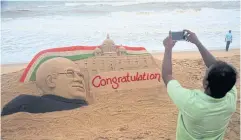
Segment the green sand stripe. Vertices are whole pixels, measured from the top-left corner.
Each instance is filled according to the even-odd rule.
[[[71,46],[69,47],[54,48],[50,49],[44,50],[40,52],[36,55],[35,56],[28,65],[21,77],[20,80],[20,82],[23,82],[30,79],[35,79],[33,78],[28,78],[33,76],[31,75],[35,75],[36,71],[35,73],[36,70],[39,66],[43,61],[41,61],[43,58],[48,57],[49,56],[45,56],[46,54],[60,52],[69,52],[81,51],[85,51],[89,53],[88,51],[90,51],[94,52],[94,51],[97,47],[100,48],[100,46]],[[145,53],[142,51],[146,51],[147,50],[143,47],[136,47],[122,46],[127,50],[126,55],[136,55],[147,54],[149,53]],[[55,55],[57,56],[51,56],[53,57],[63,57],[70,58],[65,55],[61,56],[59,56],[59,54]],[[77,57],[77,58],[72,60],[74,60],[87,59],[84,57],[85,58],[79,57],[79,58]],[[72,57],[75,55],[78,56],[75,53]],[[34,74],[31,73],[34,71]],[[119,45],[117,48],[120,47]],[[83,55],[82,53],[81,55]],[[50,56],[49,58],[51,58]],[[40,60],[41,62],[40,64]]]
[[[93,53],[92,49],[91,51],[89,50],[85,50],[83,51],[73,51],[57,52],[48,52],[40,56],[39,57],[33,64],[29,70],[27,74],[25,79],[30,79],[31,76],[33,71],[34,71],[36,67],[41,61],[43,59],[47,57],[51,57],[49,56],[56,57],[66,57],[71,56],[84,55]],[[82,59],[81,57],[80,59]]]
[[[80,54],[82,55],[67,56],[48,56],[44,58],[38,63],[34,69],[34,70],[31,75],[30,80],[31,81],[35,81],[36,79],[36,72],[40,65],[44,62],[50,59],[57,57],[63,57],[69,59],[73,61],[79,60],[86,59],[90,57],[92,57],[95,55],[93,54]]]
[[[95,56],[94,55],[93,53],[88,53],[90,54],[84,54],[69,56],[56,55],[52,56],[46,56],[37,61],[36,65],[33,66],[35,67],[32,67],[33,72],[32,73],[28,73],[31,75],[29,79],[31,80],[29,81],[33,81],[36,80],[36,72],[40,65],[44,62],[50,59],[57,57],[64,57],[73,61],[85,59]],[[126,55],[142,55],[151,54],[147,52],[143,53],[129,53],[125,52]],[[48,54],[46,55],[50,55],[52,54]]]
[[[30,62],[27,67],[24,71],[20,79],[20,82],[23,82],[27,80],[25,79],[29,80],[29,78],[32,72],[28,71],[33,68],[32,67],[35,62],[35,64],[37,63],[36,60],[38,60],[40,56],[41,56],[47,53],[61,52],[70,51],[77,51],[81,50],[84,51],[91,50],[93,51],[98,47],[100,46],[72,46],[68,47],[54,48],[48,49],[41,51],[34,56],[34,57]]]

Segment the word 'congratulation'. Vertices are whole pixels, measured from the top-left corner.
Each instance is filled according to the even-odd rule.
[[[117,76],[112,77],[104,78],[99,75],[95,76],[92,80],[92,85],[97,88],[101,86],[105,86],[111,84],[113,89],[117,89],[120,85],[120,83],[134,82],[139,81],[149,80],[153,80],[157,79],[160,83],[160,73],[148,73],[144,72],[141,74],[138,72],[135,73],[137,74],[130,75],[127,71],[127,73],[126,75],[117,77]]]

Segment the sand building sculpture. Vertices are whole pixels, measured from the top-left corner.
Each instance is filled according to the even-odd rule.
[[[58,57],[62,57],[67,58],[71,60],[78,65],[81,70],[85,76],[85,81],[90,86],[86,88],[87,91],[110,90],[116,90],[112,85],[116,83],[122,84],[117,88],[120,89],[133,88],[144,87],[159,85],[160,83],[160,71],[154,59],[150,53],[143,47],[132,47],[121,45],[116,45],[108,34],[106,38],[101,45],[95,46],[79,46],[63,47],[44,50],[40,52],[34,57],[25,70],[20,80],[22,82],[32,81],[36,81],[36,72],[41,64],[46,61],[53,58]],[[115,81],[115,76],[119,75],[126,76],[125,78],[120,78]],[[131,79],[131,74],[134,75],[136,74],[136,77]],[[94,82],[92,80],[97,77]],[[101,85],[97,88],[96,85]],[[102,79],[98,78],[99,75]],[[126,86],[129,84],[131,87]],[[143,72],[143,75],[139,74]],[[159,79],[157,80],[151,80],[153,79]]]

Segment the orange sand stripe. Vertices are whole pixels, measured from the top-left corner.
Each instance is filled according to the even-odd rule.
[[[25,79],[29,70],[32,66],[33,64],[39,57],[40,56],[45,53],[50,52],[54,52],[69,51],[84,50],[92,50],[97,49],[95,48],[100,46],[71,46],[69,47],[55,48],[44,50],[40,52],[36,55],[35,56],[31,61],[25,70],[21,78],[20,77],[20,82],[24,82]]]
[[[89,54],[94,52],[94,50],[85,50],[87,51],[83,50],[85,51],[81,50],[83,51],[74,51],[58,52],[48,52],[40,56],[34,63],[27,74],[25,80],[30,79],[30,78],[32,74],[35,69],[35,68],[43,58],[50,56],[70,56],[84,54]]]

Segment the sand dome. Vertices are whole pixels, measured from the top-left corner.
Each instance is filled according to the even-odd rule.
[[[110,40],[109,34],[107,34],[107,38],[103,41],[102,45],[115,45],[114,41],[111,39]]]
[[[102,53],[103,52],[115,52],[116,50],[115,44],[113,40],[110,39],[108,34],[107,33],[107,37],[103,42],[101,46]]]

